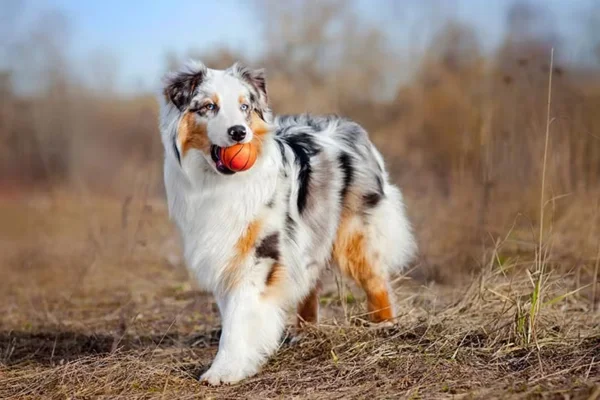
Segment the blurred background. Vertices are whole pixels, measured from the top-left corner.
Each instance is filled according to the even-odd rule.
[[[267,69],[270,98],[276,113],[338,113],[352,118],[365,126],[383,152],[394,179],[402,187],[421,248],[421,258],[410,272],[414,279],[444,283],[470,276],[484,265],[485,254],[503,239],[503,258],[534,252],[538,239],[549,78],[552,74],[551,118],[544,199],[549,260],[581,276],[592,276],[598,254],[600,171],[600,2],[592,0],[425,0],[359,0],[153,1],[0,0],[0,254],[13,277],[23,274],[42,285],[59,278],[61,285],[83,288],[99,263],[111,264],[115,270],[150,271],[149,263],[181,265],[175,236],[167,220],[162,179],[163,152],[157,126],[157,102],[161,75],[190,58],[198,58],[212,68],[225,68],[237,60]],[[102,283],[114,279],[104,273]]]

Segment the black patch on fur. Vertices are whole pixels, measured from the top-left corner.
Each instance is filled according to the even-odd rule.
[[[174,152],[179,165],[181,165],[181,160],[179,151],[176,144],[175,139],[174,139],[172,143]]]
[[[282,163],[283,163],[285,167],[288,163],[285,148],[283,141],[277,140],[276,141],[279,147],[282,158]],[[287,177],[287,174],[286,175]]]
[[[272,197],[274,198],[272,198],[267,202],[266,206],[269,208],[273,208],[275,204],[275,196]]]
[[[376,180],[377,178],[378,189],[379,193],[384,194],[383,184],[383,180],[382,180],[381,176],[377,175]]]
[[[258,115],[261,120],[265,121],[264,114],[262,110],[260,108],[256,107],[257,108],[254,108],[255,113]]]
[[[295,235],[296,223],[292,217],[291,216],[289,212],[287,212],[286,215],[285,229],[287,236],[287,238],[293,241],[295,240]]]
[[[298,192],[297,205],[299,213],[302,214],[306,206],[308,196],[312,170],[310,162],[311,157],[318,154],[321,150],[321,147],[315,142],[310,134],[304,133],[298,133],[292,135],[283,137],[283,139],[295,154],[295,159],[300,168],[298,175],[299,187]]]
[[[377,191],[369,193],[363,195],[363,201],[365,210],[371,209],[376,207],[385,196],[383,186],[383,180],[380,175],[376,175],[377,187]]]
[[[372,208],[376,207],[382,199],[383,195],[379,193],[375,192],[374,192],[363,195],[363,200],[365,207],[369,209]]]
[[[343,184],[342,188],[340,192],[340,196],[342,203],[344,202],[348,192],[349,188],[352,183],[354,179],[354,172],[355,172],[351,157],[348,153],[342,152],[338,157],[338,161],[343,174]]]
[[[269,258],[273,260],[278,261],[280,257],[279,242],[279,233],[275,232],[275,233],[269,235],[264,238],[256,249],[256,256],[259,258]]]

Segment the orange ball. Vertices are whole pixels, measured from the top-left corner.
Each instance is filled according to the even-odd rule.
[[[245,143],[243,144],[238,144],[228,147],[220,149],[220,158],[224,165],[231,170],[237,172],[250,169],[255,163],[257,156],[257,147],[251,143]]]

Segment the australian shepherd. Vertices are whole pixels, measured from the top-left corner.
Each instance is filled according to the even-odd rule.
[[[255,374],[278,347],[289,312],[293,311],[301,323],[316,323],[318,319],[320,277],[326,267],[333,265],[351,278],[365,291],[371,320],[377,322],[394,320],[395,315],[390,278],[414,257],[416,246],[399,189],[390,182],[380,153],[371,142],[366,131],[355,122],[336,116],[273,116],[269,104],[264,70],[255,70],[236,64],[225,70],[210,69],[201,63],[193,62],[165,77],[161,102],[160,129],[165,152],[164,177],[170,215],[180,232],[187,266],[202,288],[214,294],[223,322],[217,355],[201,380],[213,385],[236,382]],[[220,148],[251,142],[259,151],[253,168],[240,172],[231,171],[220,158]]]

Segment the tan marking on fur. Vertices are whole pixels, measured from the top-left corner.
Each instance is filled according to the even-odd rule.
[[[277,301],[277,299],[281,299],[285,297],[286,283],[286,276],[287,272],[285,268],[282,264],[278,263],[273,263],[265,281],[265,287],[261,295],[262,299],[265,300]]]
[[[220,105],[220,98],[218,94],[216,93],[214,93],[210,98],[213,104],[214,103],[218,108]]]
[[[365,273],[371,270],[365,251],[365,233],[359,230],[363,223],[358,220],[357,214],[360,206],[360,196],[356,195],[353,191],[349,191],[343,205],[340,220],[333,247],[333,257],[338,263],[341,270],[351,276],[355,281],[360,282]],[[359,221],[358,226],[355,221]]]
[[[370,313],[370,317],[373,322],[380,322],[392,320],[394,317],[392,307],[390,300],[388,291],[385,289],[381,291],[367,292],[368,309]]]
[[[247,226],[246,230],[239,238],[235,247],[236,253],[223,272],[223,280],[225,284],[225,288],[229,290],[238,285],[241,279],[241,266],[245,261],[255,247],[263,225],[263,221],[259,219],[253,221]]]
[[[274,263],[271,268],[265,282],[265,286],[268,288],[269,287],[279,286],[277,285],[282,282],[285,276],[285,271],[282,265],[278,263]]]
[[[344,273],[346,273],[358,282],[361,282],[372,273],[371,269],[371,265],[365,254],[365,236],[363,232],[348,228],[349,223],[347,218],[341,222],[333,248],[333,254],[335,259]]]
[[[270,132],[271,127],[254,112],[252,112],[249,123],[250,128],[252,131],[254,136],[251,143],[255,146],[257,154],[257,159],[261,155],[263,147],[263,136]]]
[[[271,128],[256,112],[252,112],[250,119],[250,127],[254,135],[257,135],[261,137],[265,135],[270,132]]]
[[[240,94],[238,98],[238,102],[240,105],[246,103],[247,103],[247,99],[246,98],[243,94]]]
[[[394,318],[389,295],[385,280],[375,270],[378,260],[377,255],[369,254],[366,243],[367,239],[362,223],[356,215],[351,202],[343,210],[341,218],[333,248],[333,257],[342,272],[352,277],[363,289],[367,296],[370,317],[373,321],[378,322]]]
[[[241,236],[236,245],[239,257],[245,258],[255,246],[262,226],[262,220],[258,219],[250,223],[247,228],[245,234]]]
[[[362,200],[362,196],[352,190],[349,190],[346,195],[346,198],[342,207],[342,211],[341,220],[342,222],[356,215],[360,212],[361,208]]]
[[[319,294],[321,287],[320,281],[311,291],[298,307],[298,312],[297,325],[301,326],[305,324],[315,323],[318,321],[319,305]]]
[[[194,113],[187,112],[181,120],[178,129],[178,140],[184,157],[188,150],[193,148],[201,151],[206,154],[210,154],[210,142],[208,138],[207,128],[205,124],[197,123]]]

